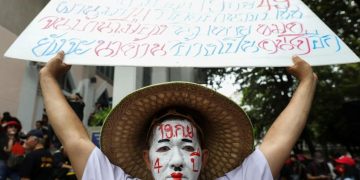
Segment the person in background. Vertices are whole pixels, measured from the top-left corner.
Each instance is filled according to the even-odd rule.
[[[52,155],[49,150],[44,148],[45,142],[43,132],[40,130],[34,129],[28,132],[27,137],[24,144],[25,149],[28,151],[22,164],[22,167],[19,173],[22,180],[50,180],[53,172],[53,159]]]
[[[14,120],[12,121],[10,120],[4,123],[4,128],[6,133],[5,137],[5,141],[6,143],[0,149],[4,151],[0,154],[4,155],[5,162],[5,166],[1,167],[2,168],[1,173],[1,177],[0,179],[4,179],[8,178],[12,180],[18,180],[19,178],[18,171],[23,159],[24,153],[25,155],[25,150],[22,146],[21,142],[19,138],[19,133],[21,130],[22,126],[18,123],[19,122]]]
[[[356,164],[355,160],[349,156],[345,155],[343,155],[336,159],[335,160],[336,164],[335,167],[335,171],[337,175],[336,180],[359,180],[359,173],[355,166]]]
[[[43,120],[37,120],[35,124],[35,129],[42,131],[44,140],[45,141],[45,145],[44,143],[46,149],[50,148],[51,144],[50,138],[51,136],[50,127],[51,129],[50,125],[46,125],[48,126],[46,127],[42,124],[44,124]]]
[[[52,177],[56,180],[77,180],[76,175],[71,164],[66,152],[63,147],[62,145],[58,150],[57,149],[53,155],[54,159],[54,177]]]
[[[306,179],[306,166],[304,161],[305,161],[304,157],[300,154],[292,154],[285,162],[280,174],[279,180],[301,180]]]
[[[331,173],[326,161],[322,153],[323,152],[317,151],[314,153],[313,160],[313,161],[309,163],[307,167],[307,171],[306,175],[308,180],[328,180],[332,179],[331,177]]]
[[[82,96],[78,93],[76,93],[74,94],[69,97],[68,98],[68,102],[71,107],[77,115],[82,122],[83,119],[83,114],[85,106],[85,102],[84,104]]]

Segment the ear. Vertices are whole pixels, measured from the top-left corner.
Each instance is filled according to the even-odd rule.
[[[206,166],[207,160],[208,159],[209,153],[208,149],[203,149],[202,152],[202,169]]]
[[[143,158],[148,169],[151,170],[151,165],[149,157],[149,150],[144,150],[143,153]]]

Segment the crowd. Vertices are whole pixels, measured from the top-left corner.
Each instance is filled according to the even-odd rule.
[[[8,179],[15,180],[23,179],[40,180],[52,180],[56,179],[61,180],[70,180],[77,179],[66,153],[57,138],[54,134],[51,127],[48,123],[47,116],[44,114],[41,120],[36,121],[35,127],[25,134],[22,130],[22,124],[17,118],[12,116],[9,112],[4,112],[1,119],[0,136],[0,180],[4,180]]]
[[[326,158],[321,151],[316,151],[311,158],[309,158],[303,154],[292,154],[285,162],[280,174],[279,180],[322,180],[360,180],[360,157],[353,157],[348,153],[336,153],[328,158]]]

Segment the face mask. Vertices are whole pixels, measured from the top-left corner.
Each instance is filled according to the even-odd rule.
[[[197,180],[199,175],[202,164],[202,153],[195,127],[191,125],[191,123],[185,120],[167,120],[154,128],[152,138],[150,139],[151,147],[150,145],[149,155],[151,170],[155,180],[163,180],[167,179],[178,180],[182,179]]]

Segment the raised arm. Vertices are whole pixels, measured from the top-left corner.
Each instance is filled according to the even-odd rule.
[[[46,109],[49,120],[57,136],[68,153],[70,160],[78,178],[78,179],[82,179],[83,172],[88,158],[95,145],[91,141],[82,123],[67,102],[58,84],[57,79],[58,78],[69,70],[71,66],[67,65],[63,63],[64,53],[60,51],[56,56],[49,61],[40,71],[40,83]]]
[[[270,166],[273,176],[276,177],[280,171],[286,159],[289,155],[293,147],[300,135],[306,123],[308,114],[310,110],[316,86],[317,78],[310,65],[299,57],[295,56],[293,59],[294,65],[289,68],[288,71],[297,78],[300,82],[294,94],[286,108],[285,108],[272,125],[265,136],[261,145],[260,149],[264,154]]]

